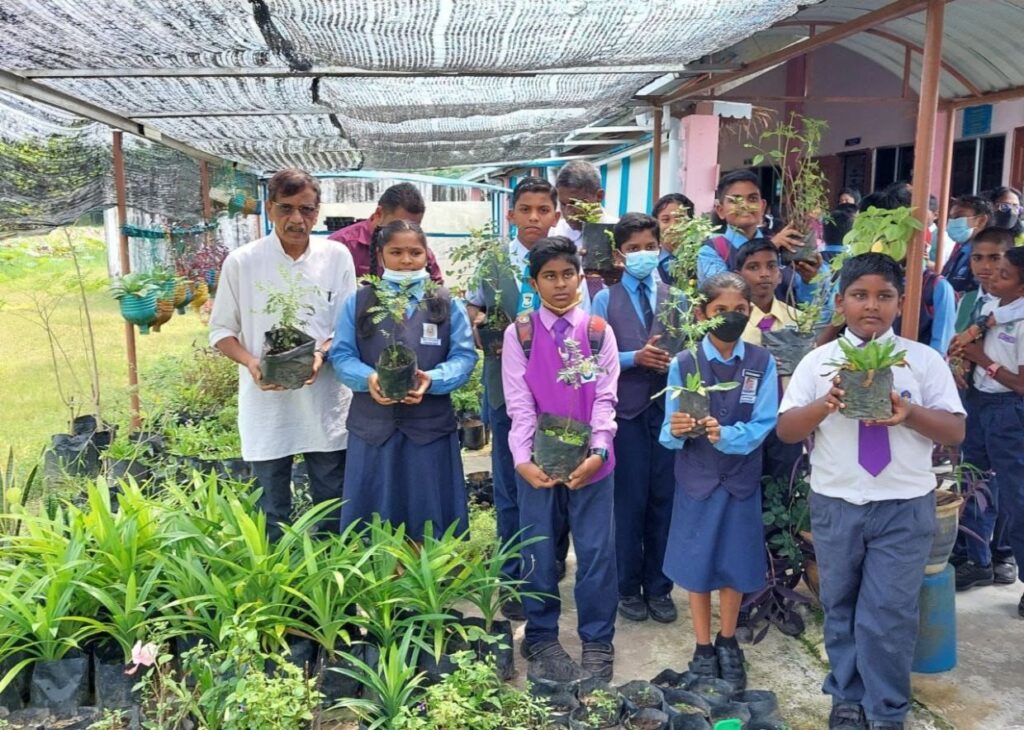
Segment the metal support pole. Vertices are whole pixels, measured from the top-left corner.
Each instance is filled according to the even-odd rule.
[[[657,107],[653,112],[653,134],[651,156],[652,173],[651,198],[649,204],[653,210],[654,203],[661,197],[661,167],[662,147],[663,125],[663,109]]]
[[[925,39],[916,127],[912,201],[915,216],[922,225],[922,230],[915,233],[908,248],[906,259],[906,295],[903,311],[901,336],[917,340],[921,302],[924,256],[924,228],[927,221],[932,154],[935,142],[935,124],[938,107],[938,97],[945,0],[928,0],[925,24]]]
[[[953,152],[955,139],[955,123],[957,111],[954,107],[946,110],[946,125],[943,155],[942,176],[939,199],[939,208],[936,223],[936,270],[941,272],[943,257],[944,239],[950,204],[951,184]]]
[[[126,187],[122,141],[123,131],[114,130],[112,143],[114,180],[120,245],[119,250],[121,276],[129,274],[131,269],[128,237],[124,231],[127,219]],[[125,320],[125,337],[128,368],[131,426],[132,430],[138,430],[141,426],[137,357],[134,325]]]

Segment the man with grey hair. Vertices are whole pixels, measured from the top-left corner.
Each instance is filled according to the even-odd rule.
[[[561,167],[555,182],[561,217],[555,226],[550,230],[549,235],[565,236],[578,245],[582,235],[582,222],[579,218],[580,213],[574,202],[603,203],[605,191],[602,186],[600,172],[593,164],[582,160],[574,160]],[[617,218],[609,215],[607,211],[603,209],[601,223],[617,223]]]
[[[313,503],[341,498],[347,440],[345,425],[351,393],[335,376],[325,358],[333,338],[335,322],[342,303],[356,288],[353,260],[348,248],[309,235],[318,217],[321,190],[318,181],[303,170],[287,169],[277,172],[268,183],[267,217],[274,227],[270,235],[233,250],[225,260],[209,324],[209,343],[239,365],[238,423],[244,460],[251,462],[261,492],[260,507],[266,515],[268,535],[275,540],[282,534],[281,525],[291,521],[291,475],[294,455],[303,454],[308,472]],[[267,312],[268,294],[288,290],[290,281],[299,281],[302,312],[309,312],[302,329],[317,341],[311,377],[299,389],[289,390],[264,382],[260,361],[265,332],[278,324],[277,317]],[[324,519],[321,529],[336,531],[340,529],[340,507]]]

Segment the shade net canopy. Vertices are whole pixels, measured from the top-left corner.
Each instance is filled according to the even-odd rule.
[[[552,144],[573,130],[621,111],[637,90],[662,73],[652,67],[682,66],[746,37],[797,11],[803,3],[781,0],[302,0],[198,0],[189,3],[143,0],[6,0],[0,8],[0,67],[143,123],[190,145],[265,172],[292,165],[318,173],[362,168],[408,170],[546,156]],[[38,124],[12,112],[2,99],[3,138],[13,141],[37,132]]]

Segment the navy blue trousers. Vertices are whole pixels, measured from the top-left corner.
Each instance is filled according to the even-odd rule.
[[[258,485],[262,490],[259,505],[267,518],[266,527],[268,536],[275,541],[283,535],[280,524],[291,524],[292,500],[292,469],[294,454],[276,459],[250,462]],[[311,452],[303,454],[309,478],[310,495],[314,505],[331,499],[341,499],[343,495],[343,486],[346,463],[346,449],[332,452]],[[324,531],[338,532],[341,503],[320,522],[319,530]]]
[[[977,536],[965,535],[967,556],[978,565],[987,566],[992,563],[992,546],[1008,545],[1020,564],[1024,558],[1024,449],[1024,399],[1013,393],[989,394],[970,388],[966,395],[967,431],[962,448],[962,461],[992,475],[988,484],[991,498],[983,511],[974,500],[968,502],[960,523]]]
[[[520,515],[526,538],[541,536],[546,538],[523,548],[523,568],[524,590],[542,596],[524,600],[526,618],[525,641],[529,643],[557,639],[561,604],[555,563],[558,550],[554,537],[564,525],[571,531],[577,562],[575,590],[579,638],[585,642],[611,642],[614,636],[617,596],[611,588],[616,585],[614,521],[613,514],[614,489],[612,475],[575,491],[561,485],[550,488],[534,488],[517,475]]]
[[[520,531],[517,478],[509,445],[509,434],[511,426],[511,420],[504,405],[497,408],[489,408],[488,415],[492,436],[491,445],[491,455],[492,477],[494,487],[497,535],[501,543],[505,544]],[[559,560],[565,561],[569,546],[569,531],[564,525],[559,527],[557,543]],[[519,561],[511,561],[504,566],[505,575],[514,580],[520,578]]]
[[[665,596],[671,592],[674,583],[662,572],[671,518],[675,483],[673,472],[674,454],[658,442],[664,414],[661,408],[652,405],[634,419],[617,419],[618,427],[614,442],[614,450],[616,457],[614,503],[618,592],[621,597],[643,595],[650,597]]]
[[[902,722],[910,708],[912,662],[919,624],[919,598],[925,567],[935,532],[935,493],[908,500],[887,500],[858,505],[812,492],[810,500],[812,530],[821,586],[821,601],[824,612],[824,639],[831,669],[822,688],[835,702],[861,703],[869,721]]]

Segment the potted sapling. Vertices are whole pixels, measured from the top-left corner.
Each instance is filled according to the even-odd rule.
[[[302,286],[302,274],[296,273],[293,277],[284,266],[279,272],[283,282],[283,289],[274,289],[259,283],[258,288],[267,295],[266,303],[261,313],[276,317],[278,323],[265,332],[260,361],[260,369],[263,385],[277,385],[287,389],[300,389],[313,375],[316,340],[301,329],[308,323],[305,318],[314,315],[314,308],[303,299],[319,290],[314,286]]]
[[[148,334],[150,325],[157,318],[157,301],[158,291],[150,276],[144,273],[130,273],[116,279],[110,288],[111,295],[118,301],[121,313],[124,319],[139,327],[140,334]]]
[[[587,692],[581,692],[579,698],[580,706],[571,712],[569,727],[575,730],[599,730],[618,727],[623,707],[623,698],[612,690],[606,687],[598,687]]]
[[[762,343],[775,359],[780,376],[791,376],[799,362],[815,347],[818,334],[817,329],[822,317],[824,298],[832,289],[827,283],[819,283],[819,290],[813,300],[798,305],[794,314],[794,324],[777,331],[766,331],[762,333]]]
[[[907,366],[905,349],[897,351],[897,342],[894,338],[884,341],[872,340],[859,347],[842,337],[838,341],[844,359],[832,361],[828,365],[836,368],[839,388],[844,391],[843,402],[846,406],[839,412],[850,418],[866,421],[886,420],[892,416],[893,368]]]
[[[579,245],[584,271],[605,274],[615,271],[615,265],[612,252],[614,247],[613,224],[602,223],[603,209],[600,203],[574,200],[572,204],[577,212],[575,218],[582,223],[582,235]]]
[[[585,459],[590,448],[591,426],[569,417],[558,416],[548,413],[540,413],[538,420],[533,452],[534,462],[549,476],[557,481],[567,481],[570,475]],[[606,371],[600,366],[596,355],[584,356],[578,342],[568,336],[564,342],[564,349],[560,351],[563,361],[563,368],[558,371],[557,381],[573,388],[570,397],[572,411],[578,397],[579,391],[585,384],[593,381]]]
[[[694,304],[700,300],[696,283],[698,254],[705,241],[716,233],[717,227],[705,216],[689,217],[683,214],[677,216],[676,222],[662,234],[671,242],[673,259],[669,272],[673,283],[669,290],[669,295],[659,308],[656,315],[662,333],[656,345],[674,357],[688,345],[691,333],[686,329],[694,324]]]
[[[781,122],[775,127],[761,133],[756,144],[747,143],[745,147],[754,151],[752,166],[756,167],[767,161],[773,167],[781,185],[786,206],[787,222],[802,236],[803,244],[792,251],[783,248],[782,255],[784,263],[806,262],[817,263],[817,244],[821,215],[829,210],[828,181],[816,157],[820,151],[823,134],[829,125],[824,121],[791,113],[789,122]]]
[[[380,390],[384,397],[398,402],[407,397],[409,392],[417,387],[417,377],[418,363],[415,351],[404,344],[402,337],[409,307],[416,301],[413,295],[413,288],[418,284],[410,282],[404,282],[395,286],[376,277],[368,276],[364,280],[374,288],[377,302],[366,310],[374,325],[386,325],[380,330],[389,343],[381,352],[375,366]],[[417,306],[423,307],[438,286],[430,281],[423,283],[424,295]]]
[[[476,328],[480,346],[486,357],[497,357],[500,353],[505,331],[518,311],[519,306],[520,288],[517,277],[522,275],[513,265],[507,244],[494,234],[490,224],[481,228],[472,230],[468,242],[453,249],[450,255],[453,266],[468,292],[480,291],[488,302],[494,301],[494,306],[488,306],[484,319]]]

